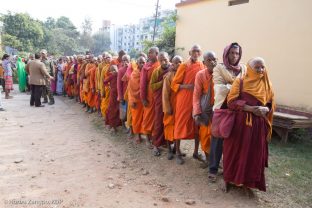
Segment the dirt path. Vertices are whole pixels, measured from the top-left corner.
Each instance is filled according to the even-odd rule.
[[[103,127],[102,121],[94,114],[90,115],[81,110],[81,106],[73,101],[62,97],[56,97],[56,105],[42,108],[29,107],[29,95],[16,93],[13,100],[3,100],[7,112],[0,112],[0,207],[49,207],[60,207],[64,208],[75,207],[95,208],[118,207],[136,208],[157,207],[254,207],[260,204],[258,199],[250,199],[239,191],[234,191],[228,194],[223,194],[219,189],[220,182],[216,184],[209,184],[207,180],[207,170],[199,169],[199,162],[191,159],[192,143],[184,144],[184,151],[187,152],[186,164],[182,166],[175,165],[175,160],[167,161],[165,152],[160,158],[154,158],[144,144],[136,145],[126,139],[124,134],[110,135]],[[186,202],[195,203],[187,206]]]

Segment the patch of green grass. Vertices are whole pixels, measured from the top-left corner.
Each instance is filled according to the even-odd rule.
[[[312,206],[312,140],[308,138],[302,138],[295,143],[280,144],[278,140],[273,139],[269,146],[269,150],[270,154],[269,159],[268,179],[269,183],[269,193],[275,195],[270,199],[280,201],[279,197],[283,197],[282,201],[277,203],[284,203],[285,207],[308,207]]]

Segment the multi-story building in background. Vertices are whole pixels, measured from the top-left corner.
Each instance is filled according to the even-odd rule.
[[[153,32],[155,20],[154,17],[147,17],[139,20],[139,24],[129,24],[120,26],[113,24],[108,20],[104,20],[101,30],[109,32],[110,36],[111,46],[110,45],[111,50],[117,52],[122,49],[129,53],[133,50],[138,51],[143,50],[143,41],[147,40],[151,41],[153,38]],[[155,39],[156,41],[163,29],[162,27],[162,23],[165,19],[175,11],[169,10],[165,10],[160,12],[156,23],[157,27],[156,28]],[[176,25],[171,25],[174,26]]]

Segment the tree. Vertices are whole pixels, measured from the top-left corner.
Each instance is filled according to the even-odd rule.
[[[148,48],[152,47],[153,46],[157,46],[160,50],[161,51],[166,51],[171,57],[175,54],[176,50],[185,50],[182,48],[177,48],[175,47],[176,27],[176,23],[177,17],[176,10],[169,15],[170,16],[165,17],[165,18],[161,25],[162,26],[162,30],[160,35],[158,39],[153,42],[153,41],[148,40],[144,40],[142,44],[143,44],[144,49],[147,53]]]
[[[94,54],[99,55],[105,51],[109,51],[110,49],[110,45],[111,43],[109,33],[100,31],[98,32],[92,36],[93,41],[93,45],[91,49],[92,50]]]
[[[91,49],[93,45],[93,40],[91,36],[92,32],[92,22],[90,18],[86,17],[83,22],[82,25],[82,33],[80,37],[80,42],[81,46],[85,48],[87,50]]]
[[[45,29],[52,29],[56,28],[56,20],[53,18],[52,17],[48,17],[46,21],[45,20],[44,25]]]
[[[12,36],[8,34],[4,34],[2,37],[2,41],[4,45],[9,46],[16,49],[20,50],[22,46],[22,44],[18,39],[16,36]]]
[[[8,14],[3,16],[4,30],[4,34],[10,35],[11,36],[6,36],[8,41],[9,40],[17,40],[21,43],[19,49],[20,50],[28,51],[32,51],[38,48],[44,39],[44,33],[43,26],[40,21],[35,20],[32,18],[27,14],[21,13],[13,14],[9,12]],[[11,46],[6,44],[12,44],[9,42],[4,42],[4,45]]]
[[[44,22],[45,40],[43,46],[43,47],[47,49],[50,53],[58,55],[71,55],[75,53],[78,53],[83,50],[79,48],[78,43],[79,33],[73,23],[71,22],[69,18],[63,16],[61,17],[60,17],[56,20],[50,17]]]

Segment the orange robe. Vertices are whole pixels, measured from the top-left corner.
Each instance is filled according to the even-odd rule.
[[[103,63],[100,63],[96,69],[95,78],[96,82],[95,89],[96,87],[97,100],[96,107],[98,111],[100,108],[102,98],[101,97],[101,72],[103,68],[103,64],[105,63],[101,62]]]
[[[127,116],[126,125],[128,128],[132,127],[132,119],[131,106],[129,104],[129,85],[128,83],[124,98],[124,100],[128,103],[127,108]],[[137,70],[137,66],[136,62],[131,62],[131,63],[128,68],[123,78],[122,77],[122,81],[129,83],[130,77],[132,72],[135,67]]]
[[[72,96],[72,92],[71,85],[70,81],[71,79],[70,71],[73,65],[73,64],[71,61],[69,64],[68,62],[65,66],[64,81],[64,88],[66,92],[69,97]]]
[[[85,77],[85,69],[87,64],[85,61],[81,66],[78,72],[77,76],[79,84],[79,91],[80,101],[83,102],[84,100],[84,94],[83,85],[83,81]]]
[[[170,71],[165,75],[163,83],[162,99],[162,101],[164,116],[163,120],[164,126],[164,135],[166,140],[169,141],[173,142],[174,140],[174,119],[176,108],[176,93],[170,88],[173,79],[175,75],[176,71]]]
[[[101,112],[103,117],[107,116],[106,115],[106,112],[109,104],[110,86],[108,85],[104,85],[104,80],[107,79],[110,74],[109,70],[110,64],[104,64],[101,73],[101,79],[100,81],[101,85],[100,89],[102,98],[101,103]]]
[[[203,113],[203,109],[201,109],[201,99],[203,95],[208,93],[210,87],[210,105],[212,108],[214,101],[214,94],[213,85],[212,74],[209,73],[207,69],[204,69],[197,73],[195,80],[194,92],[193,97],[193,115],[200,115]],[[208,125],[201,124],[199,130],[199,137],[201,145],[202,150],[206,153],[210,154],[210,150],[211,128],[211,122],[209,122]]]
[[[154,70],[160,66],[160,64],[158,61],[154,63],[149,62],[145,64],[141,71],[140,80],[140,94],[141,100],[147,100],[148,103],[146,107],[144,107],[143,118],[142,126],[144,134],[151,135],[152,133],[153,128],[154,124],[154,114],[155,116],[154,107],[154,103],[153,92],[149,84],[151,79],[151,76]]]
[[[184,139],[193,139],[198,136],[198,129],[193,119],[192,115],[192,111],[193,89],[179,89],[181,84],[194,84],[196,73],[205,68],[202,62],[198,61],[194,63],[190,60],[180,65],[172,82],[171,85],[172,90],[177,93],[176,110],[175,117],[174,138],[179,140]]]
[[[87,93],[87,100],[88,106],[92,108],[95,107],[96,107],[97,96],[95,91],[96,79],[95,81],[96,66],[95,64],[89,63],[86,67],[86,73],[85,73],[88,80],[89,86],[89,91]]]
[[[68,85],[67,83],[67,90],[68,96],[74,96],[75,94],[75,89],[74,85],[75,81],[74,78],[75,68],[75,64],[72,63],[70,68],[69,71],[67,81]]]
[[[132,68],[133,68],[133,72],[131,73],[128,85],[128,104],[130,107],[131,114],[132,120],[132,129],[134,134],[143,134],[142,122],[143,120],[143,111],[144,111],[142,102],[140,98],[140,71],[135,63],[135,65],[134,65],[133,63]],[[134,102],[136,104],[135,108],[131,107]]]

